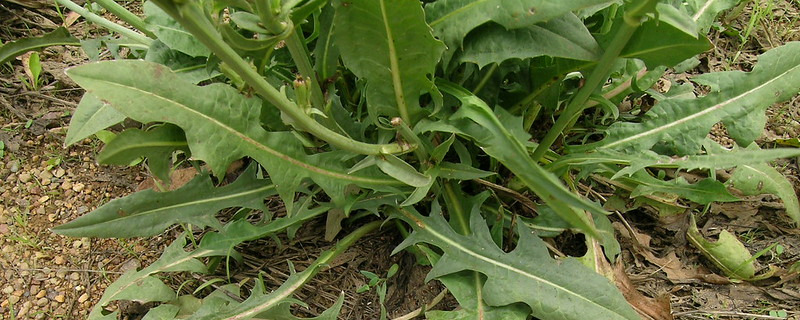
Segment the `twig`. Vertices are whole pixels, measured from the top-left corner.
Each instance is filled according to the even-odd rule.
[[[24,95],[32,96],[49,100],[59,103],[63,105],[69,106],[74,108],[77,107],[77,104],[73,102],[46,95],[35,91],[25,91],[11,97],[15,97],[19,96]]]
[[[534,213],[538,213],[537,206],[532,200],[516,191],[500,185],[481,179],[472,180],[477,182],[492,189],[508,194],[528,208]]]
[[[727,311],[705,310],[692,310],[686,311],[673,313],[673,316],[691,316],[695,314],[702,314],[722,316],[730,317],[743,318],[747,317],[751,318],[762,319],[767,319],[784,320],[784,317],[780,317],[747,313],[740,312],[734,311]]]
[[[437,305],[445,296],[449,292],[446,288],[440,292],[436,297],[434,297],[430,303],[411,312],[405,315],[392,319],[393,320],[407,320],[412,319],[422,314],[424,311],[429,310]]]

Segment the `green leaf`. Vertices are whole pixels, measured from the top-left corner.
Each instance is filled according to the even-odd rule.
[[[600,148],[634,151],[648,150],[658,143],[679,155],[696,154],[712,126],[719,121],[723,122],[732,138],[740,145],[748,145],[762,133],[766,119],[764,112],[767,107],[775,103],[789,99],[800,90],[800,55],[796,54],[800,48],[800,42],[792,42],[762,54],[752,72],[731,71],[711,73],[695,77],[694,81],[708,86],[712,89],[708,95],[695,99],[666,99],[657,104],[643,117],[641,123],[617,122],[608,129],[606,138],[599,142],[578,148],[585,150]]]
[[[257,33],[270,34],[270,32],[266,29],[264,27],[258,15],[243,11],[237,11],[229,15],[230,19],[240,28],[246,30]]]
[[[371,116],[375,122],[378,116],[399,116],[411,126],[422,116],[419,101],[420,93],[437,91],[429,77],[433,73],[445,46],[434,38],[426,22],[420,1],[415,0],[350,0],[335,2],[336,13],[334,19],[335,42],[344,63],[358,78],[366,81],[366,96]]]
[[[436,80],[439,88],[460,100],[462,104],[457,113],[453,114],[448,121],[428,122],[420,123],[420,131],[445,131],[469,136],[489,155],[498,160],[522,180],[528,188],[539,196],[565,220],[575,227],[592,236],[599,236],[598,232],[592,225],[583,211],[584,210],[598,214],[607,214],[598,206],[567,190],[554,174],[546,171],[531,158],[523,141],[527,141],[527,137],[523,139],[523,135],[528,135],[521,128],[521,120],[506,115],[502,116],[511,125],[507,126],[501,122],[488,106],[476,96],[457,85],[444,81]]]
[[[585,319],[587,315],[600,319],[640,319],[613,284],[602,276],[592,271],[573,258],[557,261],[551,258],[543,241],[533,235],[531,230],[519,224],[518,228],[519,240],[515,249],[508,253],[497,247],[492,240],[488,228],[480,215],[472,215],[470,221],[471,236],[464,236],[455,232],[441,214],[432,214],[428,218],[404,208],[402,217],[416,230],[394,252],[420,242],[428,243],[438,247],[445,253],[428,275],[429,279],[453,274],[466,270],[474,270],[486,276],[483,299],[490,306],[503,306],[518,302],[525,303],[532,311],[532,315],[544,319]]]
[[[440,281],[447,287],[459,303],[459,309],[452,311],[431,311],[424,313],[427,320],[463,320],[484,319],[523,320],[527,319],[530,312],[529,308],[522,304],[513,304],[506,306],[494,307],[486,305],[482,300],[475,299],[476,296],[482,298],[481,293],[476,290],[476,283],[479,283],[481,290],[486,280],[484,276],[476,272],[458,272],[436,278]]]
[[[671,67],[698,54],[713,48],[711,42],[704,36],[700,36],[690,35],[670,24],[652,20],[644,23],[639,27],[631,37],[623,50],[620,54],[622,57],[642,59],[650,70],[660,66],[664,66]],[[625,22],[618,21],[620,24]]]
[[[225,225],[221,230],[208,233],[204,236],[197,249],[188,252],[184,250],[186,243],[185,236],[181,236],[168,247],[157,261],[139,271],[130,271],[119,278],[105,290],[100,300],[93,309],[89,319],[107,319],[102,316],[102,308],[113,301],[123,299],[128,299],[131,295],[135,295],[132,299],[145,303],[152,301],[164,301],[167,297],[163,287],[157,285],[148,279],[157,279],[154,274],[165,272],[179,272],[186,271],[203,273],[207,271],[205,265],[196,259],[211,256],[226,256],[234,253],[233,247],[245,241],[254,240],[268,236],[319,216],[331,208],[325,207],[319,207],[312,209],[304,209],[299,213],[290,217],[281,218],[266,224],[254,225],[245,220],[236,220]],[[144,291],[139,291],[138,288],[142,282],[150,282],[156,290]],[[170,290],[170,294],[173,298],[176,294]]]
[[[264,198],[275,193],[275,187],[268,180],[256,179],[254,169],[244,172],[233,184],[217,188],[213,186],[210,176],[202,173],[179,189],[174,191],[160,193],[149,189],[121,198],[113,200],[97,209],[72,221],[51,229],[56,233],[63,235],[81,237],[85,236],[126,238],[131,237],[156,235],[172,225],[179,223],[190,223],[191,225],[221,227],[214,215],[221,209],[232,207],[244,207],[256,209],[265,209],[263,204]]]
[[[460,163],[442,162],[439,166],[439,176],[446,179],[465,180],[469,180],[483,178],[497,174],[494,172],[486,171],[475,168],[471,166]]]
[[[706,33],[698,34],[698,27],[695,20],[689,15],[683,2],[674,2],[675,5],[663,2],[658,3],[656,8],[657,12],[657,18],[658,22],[665,22],[684,33],[694,38],[698,38],[698,35],[703,35]]]
[[[732,8],[738,4],[742,0],[690,0],[682,2],[687,4],[687,8],[693,19],[697,25],[699,34],[704,34],[708,33],[718,14],[725,10]]]
[[[222,319],[247,319],[262,315],[267,319],[298,319],[291,315],[283,304],[295,302],[290,297],[313,277],[327,264],[349,248],[354,242],[379,226],[381,222],[377,221],[361,227],[341,240],[329,250],[322,252],[318,258],[302,272],[291,274],[285,282],[278,288],[267,293],[261,281],[257,281],[250,297],[241,303],[228,306],[212,314],[194,318],[199,320]],[[318,319],[328,319],[335,320],[343,301],[342,296],[335,306],[328,312],[323,313]]]
[[[776,195],[782,199],[787,215],[797,223],[800,223],[800,202],[792,184],[788,179],[774,168],[766,164],[741,165],[736,169],[726,184],[742,192],[746,195],[771,194]]]
[[[514,304],[507,306],[493,307],[486,304],[484,300],[484,286],[487,278],[476,271],[464,271],[444,276],[438,278],[450,291],[460,304],[461,310],[449,312],[434,312],[433,317],[441,319],[458,318],[477,319],[475,318],[494,319],[520,318],[525,319],[530,312],[528,308],[521,304]],[[470,222],[471,216],[481,214],[481,207],[486,200],[490,196],[490,192],[483,192],[474,196],[466,196],[456,182],[445,182],[442,197],[445,202],[449,219],[449,223],[453,230],[462,235],[471,235]],[[438,201],[434,201],[431,207],[432,215],[442,215],[442,210]],[[442,258],[437,255],[434,259],[429,259],[435,263]]]
[[[141,61],[120,60],[88,64],[70,69],[68,73],[75,81],[94,95],[109,102],[129,117],[144,123],[157,122],[168,122],[179,126],[184,130],[193,158],[207,162],[214,174],[223,174],[230,163],[245,156],[250,156],[264,166],[285,202],[290,204],[295,191],[303,179],[310,178],[320,185],[334,201],[343,201],[344,189],[350,184],[380,188],[391,186],[402,186],[401,182],[374,171],[362,171],[357,174],[347,174],[346,164],[353,155],[342,152],[332,152],[307,155],[302,144],[289,132],[267,132],[261,127],[260,116],[262,101],[256,98],[246,98],[235,89],[223,84],[213,84],[200,87],[189,82],[162,65]]]
[[[569,154],[560,158],[545,167],[550,171],[560,173],[569,167],[581,167],[594,164],[619,164],[628,166],[616,172],[612,179],[625,175],[629,176],[645,167],[656,168],[674,168],[689,171],[699,169],[721,169],[734,168],[741,165],[755,165],[781,158],[788,158],[800,156],[800,149],[785,148],[757,150],[735,147],[731,150],[720,151],[703,155],[690,155],[681,157],[660,155],[651,151],[628,154],[614,150],[602,149],[595,152],[575,153]]]
[[[165,65],[192,83],[198,83],[212,78],[220,73],[206,67],[206,58],[202,57],[192,57],[179,51],[171,49],[164,43],[159,40],[155,40],[150,46],[145,56],[145,60]]]
[[[163,302],[171,300],[176,297],[175,292],[158,278],[151,275],[157,272],[171,272],[188,271],[202,273],[207,271],[205,265],[198,260],[186,257],[190,254],[183,250],[186,243],[186,237],[182,235],[166,248],[158,260],[149,266],[139,271],[131,270],[122,275],[106,288],[101,298],[92,310],[88,318],[89,320],[108,319],[117,319],[118,310],[106,316],[103,315],[103,307],[115,300],[133,300],[143,302]]]
[[[8,42],[0,46],[0,64],[3,64],[29,51],[45,48],[51,46],[66,45],[79,46],[81,41],[69,34],[68,30],[64,27],[60,27],[55,30],[38,37],[26,38]]]
[[[140,320],[154,320],[175,319],[175,318],[180,310],[180,307],[174,305],[168,304],[163,304],[149,310],[145,316]]]
[[[109,104],[86,92],[81,99],[70,121],[69,127],[65,141],[65,146],[71,145],[102,130],[107,128],[124,120],[125,116],[109,105]]]
[[[321,30],[314,49],[315,69],[318,75],[321,80],[326,80],[332,77],[336,72],[338,66],[339,54],[339,50],[334,41],[334,31],[335,25],[333,20],[335,11],[331,6],[326,6],[322,11],[320,18]]]
[[[689,227],[687,231],[687,239],[698,249],[728,276],[738,279],[746,280],[751,279],[755,276],[755,266],[753,263],[754,259],[748,249],[733,235],[726,230],[722,230],[717,241],[713,242],[707,240],[702,236],[697,228],[694,215],[690,215],[691,219]]]
[[[143,156],[147,158],[150,171],[162,181],[170,182],[169,173],[172,153],[179,150],[189,153],[185,137],[181,129],[176,126],[167,124],[148,131],[143,131],[135,128],[123,131],[107,144],[97,157],[98,162],[104,164],[127,165]]]
[[[536,0],[440,0],[428,4],[425,8],[426,19],[433,30],[435,35],[447,45],[447,52],[443,60],[446,66],[455,51],[461,49],[463,39],[475,28],[491,21],[503,26],[506,30],[521,28],[558,18],[570,12],[608,2],[607,0],[584,0],[562,1]]]
[[[201,43],[198,38],[194,36],[183,28],[180,24],[155,4],[151,1],[146,1],[142,7],[146,16],[145,20],[151,27],[153,32],[157,35],[158,39],[172,49],[182,52],[193,57],[208,57],[211,51]]]
[[[465,41],[461,61],[475,63],[482,67],[491,63],[499,64],[508,59],[525,59],[540,56],[547,56],[589,61],[594,61],[600,58],[601,49],[581,20],[571,13],[569,13],[561,17],[537,24],[522,28],[509,30],[499,24],[488,24],[473,31]]]
[[[682,176],[669,181],[665,181],[653,177],[643,170],[633,175],[631,178],[623,178],[623,180],[634,181],[639,185],[631,192],[631,197],[636,197],[663,193],[674,194],[678,196],[700,204],[709,204],[712,202],[734,202],[742,200],[732,195],[722,183],[710,178],[704,179],[696,183],[688,183]]]
[[[428,185],[432,179],[431,177],[418,172],[414,167],[393,155],[387,155],[379,156],[376,160],[376,165],[386,174],[404,183],[414,187],[422,187]]]

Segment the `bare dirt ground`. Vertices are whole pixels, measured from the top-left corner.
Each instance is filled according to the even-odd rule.
[[[35,90],[25,83],[26,74],[19,60],[0,67],[0,139],[4,144],[0,165],[0,243],[2,250],[0,257],[0,319],[84,319],[105,288],[121,273],[151,263],[177,235],[176,229],[150,239],[72,239],[53,234],[47,229],[73,219],[114,198],[132,193],[147,176],[140,168],[122,168],[97,165],[93,158],[103,145],[96,139],[88,139],[68,148],[63,147],[67,123],[83,91],[62,74],[65,68],[86,61],[79,48],[50,48],[41,53],[45,72],[41,88]],[[786,271],[800,260],[800,232],[783,213],[780,201],[771,197],[756,197],[735,205],[715,206],[697,222],[704,235],[713,237],[724,229],[736,234],[753,253],[774,245],[773,250],[757,259],[761,267],[777,267],[784,271],[762,281],[734,283],[719,275],[719,271],[684,239],[688,220],[659,221],[647,210],[629,211],[623,218],[613,217],[623,249],[622,264],[632,286],[645,295],[641,299],[654,298],[680,319],[796,319],[800,310],[800,281],[797,274]],[[424,283],[426,268],[413,268],[414,258],[403,254],[389,256],[401,236],[390,231],[368,236],[342,256],[330,269],[322,272],[298,296],[310,306],[298,309],[298,315],[313,316],[334,302],[341,292],[347,293],[341,319],[377,319],[380,307],[376,292],[354,293],[368,280],[358,271],[362,269],[384,275],[392,264],[399,263],[401,272],[390,279],[386,303],[391,317],[401,316],[435,300],[444,290],[437,282]],[[716,49],[702,57],[700,65],[690,73],[729,70],[750,70],[758,54],[789,41],[800,40],[800,1],[780,0],[750,3],[723,19],[723,30],[711,33]],[[301,269],[332,244],[322,239],[318,231],[325,227],[321,219],[302,228],[294,240],[258,240],[239,248],[244,254],[244,263],[231,270],[236,281],[257,276],[259,270],[267,272],[266,282],[277,287],[288,275],[287,259]],[[49,5],[30,0],[0,2],[0,38],[4,41],[51,31],[63,23],[60,16]],[[764,148],[776,145],[775,140],[800,137],[800,97],[769,109],[770,120],[760,143]],[[774,163],[800,189],[800,159],[787,159]],[[176,288],[185,283],[187,292],[215,276],[177,275],[172,281]],[[120,305],[126,319],[139,319],[146,306]],[[79,19],[68,28],[74,34],[90,34],[96,30]],[[456,303],[448,294],[435,308],[452,309]],[[719,127],[711,135],[720,142],[728,139]],[[673,79],[685,79],[688,74],[675,74]],[[559,248],[568,253],[575,249]]]

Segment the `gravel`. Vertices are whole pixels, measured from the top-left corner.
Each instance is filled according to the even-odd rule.
[[[85,319],[108,285],[121,274],[123,264],[146,265],[155,260],[163,248],[164,239],[130,239],[124,240],[63,237],[48,231],[53,227],[79,217],[114,198],[130,194],[144,177],[137,167],[132,169],[96,165],[92,159],[98,150],[94,141],[88,140],[68,148],[63,148],[64,131],[49,132],[34,137],[23,126],[9,127],[12,137],[21,139],[20,147],[15,151],[7,150],[0,162],[0,222],[0,293],[0,320],[12,315],[17,319]],[[10,123],[7,119],[0,115],[0,123]],[[111,179],[97,179],[102,176]]]

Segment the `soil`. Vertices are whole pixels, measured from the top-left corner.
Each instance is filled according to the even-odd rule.
[[[58,47],[42,51],[44,73],[40,88],[33,89],[24,80],[27,76],[19,60],[0,67],[0,140],[5,144],[0,153],[0,244],[3,250],[0,259],[0,319],[84,319],[109,284],[125,271],[149,265],[179,233],[172,229],[156,237],[144,239],[75,239],[55,235],[47,229],[73,219],[111,200],[134,192],[149,177],[140,167],[114,167],[95,164],[94,158],[103,144],[93,137],[66,148],[63,143],[69,118],[83,92],[63,74],[64,69],[87,61],[79,49]],[[665,221],[647,210],[634,210],[612,218],[623,250],[617,269],[618,285],[644,308],[652,308],[655,315],[666,310],[679,319],[792,319],[800,317],[800,281],[797,274],[786,271],[800,260],[800,230],[784,215],[780,201],[772,197],[749,197],[745,202],[714,206],[697,221],[703,235],[713,239],[722,229],[736,234],[752,253],[774,246],[756,260],[762,268],[778,268],[775,276],[757,282],[732,282],[688,243],[684,235],[689,223],[685,216]],[[315,316],[333,303],[343,291],[346,296],[341,319],[379,319],[380,303],[374,290],[356,293],[368,280],[359,271],[366,270],[383,276],[393,263],[400,265],[400,272],[389,279],[385,304],[391,318],[404,315],[430,302],[445,289],[436,281],[425,283],[426,268],[414,267],[414,257],[404,253],[389,255],[402,236],[387,230],[365,237],[296,295],[309,306],[297,309],[298,316]],[[800,2],[788,0],[765,2],[748,3],[740,13],[732,12],[722,20],[726,30],[714,30],[710,37],[716,49],[701,57],[701,64],[687,73],[668,75],[676,81],[684,81],[690,73],[751,69],[758,54],[789,41],[800,40]],[[236,282],[261,275],[267,284],[276,287],[288,277],[290,260],[299,271],[332,245],[319,235],[325,223],[324,219],[306,224],[291,241],[283,236],[251,242],[239,248],[245,259],[231,271]],[[61,17],[49,4],[34,0],[17,0],[0,3],[0,39],[4,41],[50,32],[62,24]],[[778,138],[788,139],[800,137],[800,96],[791,101],[768,109],[769,121],[759,144],[771,148]],[[800,189],[800,159],[783,159],[774,164]],[[176,288],[186,283],[200,284],[219,275],[184,275],[170,279]],[[148,306],[120,304],[124,319],[139,319]],[[69,28],[73,34],[95,34],[96,28],[78,19]],[[449,293],[434,309],[451,310],[458,305]],[[724,143],[731,143],[722,126],[716,126],[710,137]],[[598,196],[612,196],[612,190],[598,190]],[[576,248],[558,248],[572,253]]]

